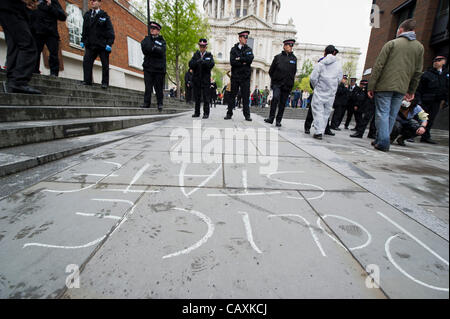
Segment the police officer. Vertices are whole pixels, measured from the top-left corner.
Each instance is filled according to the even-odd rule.
[[[185,77],[185,83],[186,93],[185,95],[186,103],[191,103],[192,99],[193,89],[193,78],[192,69],[190,69],[186,72]]]
[[[85,49],[85,53],[83,61],[83,66],[84,78],[83,85],[92,85],[92,70],[95,59],[99,56],[102,64],[102,88],[104,89],[108,88],[109,82],[109,55],[112,50],[111,46],[113,45],[115,38],[114,30],[110,18],[106,12],[101,9],[102,0],[91,0],[92,9],[86,12],[84,16],[82,36],[80,46]]]
[[[354,112],[356,124],[355,131],[357,131],[349,136],[355,138],[362,138],[364,134],[365,130],[370,122],[374,116],[375,112],[375,107],[374,100],[369,98],[367,88],[368,84],[368,80],[360,80],[360,89],[354,97]]]
[[[433,66],[423,73],[417,91],[417,96],[420,104],[429,115],[429,119],[425,134],[422,135],[421,142],[432,144],[438,144],[431,139],[431,129],[438,114],[440,109],[446,101],[448,103],[449,75],[448,71],[443,70],[447,60],[445,56],[436,56],[433,60]]]
[[[210,91],[210,101],[211,99],[210,105],[216,107],[217,99],[217,85],[213,78],[211,78]]]
[[[269,118],[263,120],[267,123],[273,124],[277,108],[278,106],[278,113],[276,117],[276,126],[280,128],[287,100],[294,85],[296,72],[297,72],[297,59],[293,52],[293,47],[295,43],[294,39],[284,40],[283,52],[275,56],[270,68],[269,73],[271,80],[271,87],[273,91],[273,97],[271,103]]]
[[[45,44],[49,51],[49,57],[50,75],[54,76],[58,76],[59,72],[59,59],[58,55],[59,49],[59,37],[57,21],[66,21],[67,16],[58,1],[59,0],[40,0],[37,8],[31,16],[33,33],[36,41],[37,49],[37,58],[34,73],[40,73],[39,69],[40,65],[40,56]]]
[[[248,37],[251,31],[244,31],[239,33],[239,42],[232,48],[230,54],[231,74],[231,95],[230,102],[225,120],[229,120],[232,118],[236,97],[240,89],[243,106],[243,113],[246,121],[252,121],[250,114],[249,99],[250,91],[251,67],[254,57],[252,49],[247,45]]]
[[[357,103],[358,96],[360,93],[360,89],[357,84],[357,79],[355,78],[351,78],[351,82],[348,91],[349,89],[349,97],[347,105],[347,115],[345,125],[344,124],[345,129],[349,129],[349,126],[355,111],[356,101]]]
[[[333,114],[330,127],[331,129],[339,131],[341,130],[339,127],[342,121],[348,103],[349,95],[349,91],[347,85],[348,76],[344,75],[342,80],[338,87],[336,94],[335,99],[333,106],[334,111]]]
[[[196,51],[193,56],[189,63],[189,67],[193,70],[193,78],[195,102],[195,112],[193,116],[191,116],[195,118],[200,117],[200,109],[201,99],[203,98],[204,107],[203,110],[203,119],[209,119],[210,107],[209,103],[210,99],[211,71],[215,64],[214,62],[213,55],[207,51],[207,47],[208,43],[206,39],[203,38],[199,40],[199,50]]]
[[[166,70],[166,42],[162,36],[160,35],[161,25],[153,21],[149,23],[150,25],[150,35],[144,38],[141,44],[142,51],[144,55],[144,62],[143,62],[145,86],[144,103],[143,108],[149,108],[151,104],[151,100],[153,89],[155,89],[157,100],[157,107],[159,111],[162,111],[163,105],[163,93]]]
[[[29,25],[29,9],[36,9],[32,1],[6,0],[0,0],[0,24],[4,30],[7,46],[7,89],[9,93],[41,94],[40,91],[28,85],[31,78],[35,66],[37,54],[36,46]]]

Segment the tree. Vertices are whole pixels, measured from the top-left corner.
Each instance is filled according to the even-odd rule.
[[[217,85],[218,89],[221,91],[223,87],[223,78],[225,74],[225,72],[221,70],[220,69],[215,67],[212,71],[212,76]]]
[[[161,34],[165,39],[167,43],[167,75],[169,80],[177,86],[177,97],[180,97],[181,85],[180,74],[187,70],[187,65],[193,53],[196,49],[199,38],[206,38],[209,31],[209,25],[206,18],[203,18],[199,11],[195,0],[157,0],[153,2],[152,14],[152,18],[160,23],[162,27]]]
[[[355,77],[356,73],[356,69],[357,67],[356,63],[354,59],[350,59],[352,60],[346,62],[343,66],[343,70],[344,74],[348,75],[349,78]]]
[[[309,92],[310,93],[314,92],[313,91],[310,85],[310,77],[308,76],[302,79],[300,83],[300,90]]]
[[[308,59],[303,63],[301,71],[298,77],[298,82],[301,83],[303,79],[310,76],[313,70],[314,66],[311,60],[309,59]]]

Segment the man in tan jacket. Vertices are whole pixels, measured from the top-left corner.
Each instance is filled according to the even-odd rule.
[[[424,47],[416,38],[415,30],[416,26],[416,21],[412,19],[408,19],[401,24],[397,32],[397,38],[385,44],[378,57],[373,68],[371,78],[368,89],[368,94],[370,98],[375,98],[376,111],[375,122],[377,129],[377,139],[371,144],[378,150],[388,152],[390,145],[390,134],[393,128],[399,110],[404,96],[409,101],[413,100],[422,74],[423,65]]]

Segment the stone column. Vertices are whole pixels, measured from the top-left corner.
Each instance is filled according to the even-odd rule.
[[[212,2],[212,12],[211,17],[216,18],[216,10],[215,12],[216,6],[216,1],[218,0],[211,0]]]
[[[220,19],[221,17],[222,1],[223,0],[216,0],[218,1],[217,10],[217,18]]]
[[[235,16],[236,10],[236,5],[235,0],[232,0],[231,5],[230,16],[233,17]]]
[[[256,8],[256,12],[255,16],[260,17],[260,1],[262,0],[256,0],[257,2]]]
[[[244,0],[241,0],[240,14],[239,17],[243,17],[243,12],[244,4]]]
[[[268,0],[269,10],[269,15],[268,19],[270,19],[270,21],[268,22],[272,23],[273,21],[273,2],[272,0]]]
[[[267,10],[268,0],[264,0],[264,6],[263,17],[266,22],[267,19]]]

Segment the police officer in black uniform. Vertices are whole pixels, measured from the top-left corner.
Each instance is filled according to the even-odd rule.
[[[164,94],[163,93],[166,70],[166,42],[162,36],[160,35],[161,25],[152,21],[150,24],[150,35],[144,38],[141,44],[142,51],[144,55],[144,63],[143,61],[145,88],[144,103],[143,108],[150,108],[153,89],[154,87],[157,99],[157,107],[159,111],[162,111]]]
[[[33,5],[32,1],[10,0],[0,0],[0,24],[4,30],[7,46],[7,92],[12,93],[41,94],[40,91],[28,85],[31,78],[35,66],[37,54],[36,46],[30,29],[29,12],[30,9],[36,9]]]
[[[351,82],[349,88],[348,87],[349,93],[349,97],[347,105],[347,115],[345,125],[344,124],[345,129],[349,129],[349,126],[355,111],[355,107],[357,102],[358,95],[360,94],[360,89],[357,84],[357,79],[355,78],[351,78]]]
[[[54,76],[58,76],[59,72],[59,59],[58,55],[59,49],[59,37],[57,21],[66,21],[66,14],[57,0],[40,0],[37,9],[33,13],[31,17],[32,23],[32,31],[34,35],[37,47],[37,59],[34,73],[40,73],[39,69],[40,65],[40,56],[45,44],[49,51],[49,57],[50,75]]]
[[[362,138],[364,134],[365,130],[370,122],[374,116],[375,112],[375,107],[374,100],[369,98],[367,88],[368,84],[368,80],[360,80],[360,90],[358,90],[354,97],[354,105],[355,103],[354,112],[356,124],[355,131],[357,131],[349,136],[355,138]]]
[[[251,67],[254,57],[252,49],[247,45],[248,37],[251,31],[244,31],[239,33],[239,42],[232,48],[230,53],[231,75],[231,93],[230,102],[225,120],[231,120],[235,106],[236,96],[240,89],[241,93],[243,106],[243,113],[246,121],[252,121],[250,114],[249,100],[250,92]]]
[[[284,45],[282,53],[275,56],[269,71],[269,74],[271,78],[271,87],[273,91],[273,97],[271,103],[269,118],[263,120],[267,123],[273,124],[275,117],[277,106],[278,108],[278,113],[276,117],[276,126],[280,128],[287,100],[294,85],[296,72],[297,72],[297,59],[293,52],[293,47],[295,43],[295,39],[293,39],[283,41]]]
[[[349,91],[347,87],[347,82],[348,76],[344,75],[342,80],[338,87],[336,94],[335,99],[333,106],[334,111],[332,116],[330,128],[334,130],[340,131],[341,129],[339,127],[341,123],[348,103],[349,95]]]
[[[91,0],[92,5],[92,9],[86,12],[83,18],[84,18],[82,36],[80,46],[85,49],[85,53],[83,61],[83,66],[84,78],[83,85],[92,85],[92,70],[95,59],[99,56],[102,64],[102,88],[105,89],[109,87],[109,58],[115,38],[115,34],[111,20],[107,13],[101,9],[101,0]]]
[[[436,118],[440,110],[444,103],[448,102],[449,78],[448,70],[443,69],[446,63],[447,59],[445,56],[436,56],[433,60],[433,66],[423,73],[416,93],[420,104],[424,110],[429,114],[429,119],[426,131],[421,138],[421,142],[432,144],[438,144],[431,139],[431,129]]]
[[[195,102],[195,112],[192,117],[195,118],[200,117],[200,105],[203,97],[204,108],[203,106],[203,119],[208,119],[210,112],[210,87],[211,71],[215,64],[214,62],[213,55],[207,51],[207,47],[208,43],[207,40],[203,38],[199,40],[199,50],[196,51],[193,56],[189,63],[189,67],[193,70],[193,78]]]

